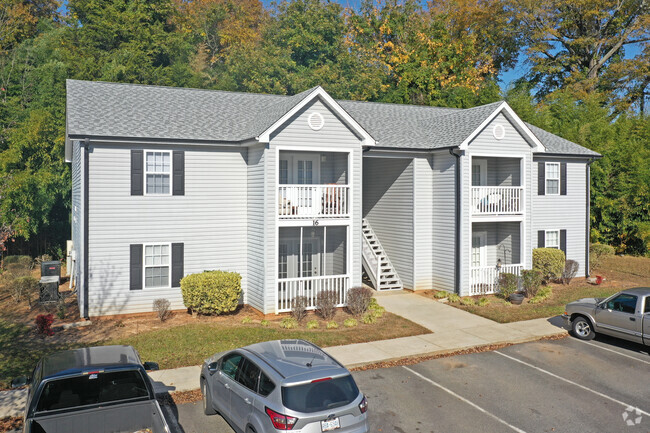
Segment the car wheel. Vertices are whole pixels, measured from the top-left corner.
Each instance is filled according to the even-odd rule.
[[[205,415],[214,415],[216,412],[213,407],[208,387],[205,380],[203,378],[201,381],[201,390],[203,397],[202,402],[203,400],[203,409]]]
[[[594,338],[595,334],[592,324],[589,319],[582,316],[578,316],[573,320],[572,325],[572,329],[574,336],[582,340],[590,340]]]

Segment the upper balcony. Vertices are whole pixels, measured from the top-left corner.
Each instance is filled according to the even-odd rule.
[[[472,216],[520,215],[524,213],[525,205],[524,189],[521,180],[521,159],[517,158],[472,157],[472,183],[470,197]]]
[[[350,197],[348,153],[336,152],[306,152],[280,151],[278,167],[278,215],[280,219],[346,218],[350,216]]]

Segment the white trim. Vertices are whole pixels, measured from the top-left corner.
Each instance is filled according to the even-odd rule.
[[[171,196],[173,192],[173,154],[171,150],[143,149],[143,196]],[[167,153],[169,156],[169,172],[153,172],[149,173],[147,170],[147,153]],[[147,174],[154,174],[165,175],[169,176],[169,193],[147,193]]]
[[[505,128],[501,123],[497,123],[493,126],[492,131],[492,133],[495,139],[500,140],[501,140],[505,137],[506,133]]]
[[[545,170],[544,177],[544,187],[545,195],[555,196],[556,195],[560,195],[561,189],[561,162],[545,162],[544,169]],[[558,180],[557,193],[549,193],[547,190],[547,184],[548,180]],[[548,178],[548,172],[547,167],[550,165],[557,165],[557,178]]]
[[[145,290],[171,289],[172,287],[171,275],[172,269],[172,246],[171,242],[151,242],[149,243],[143,243],[142,254],[142,289]],[[166,286],[146,287],[146,267],[162,267],[162,265],[154,265],[146,266],[146,246],[163,246],[165,245],[169,247],[169,263],[167,266],[169,270],[168,277],[169,284]]]
[[[508,104],[505,101],[497,107],[459,146],[459,150],[467,150],[469,143],[485,129],[493,119],[497,117],[502,111],[505,111],[506,117],[513,121],[530,141],[534,144],[532,151],[535,152],[545,152],[546,150],[544,146],[534,134],[516,114]]]
[[[470,256],[470,268],[483,267],[488,266],[487,261],[487,231],[474,231],[473,229],[471,239],[472,237],[472,250]],[[480,263],[477,267],[472,263],[474,250],[473,239],[478,236],[480,240],[479,253],[479,259]]]
[[[551,229],[547,230],[544,230],[545,234],[544,239],[544,247],[547,248],[556,248],[560,251],[561,243],[560,234],[561,230],[559,229]],[[557,234],[557,246],[549,246],[547,240],[547,234],[550,232],[556,232]]]
[[[310,102],[319,97],[322,98],[326,105],[333,111],[358,134],[362,137],[362,145],[367,146],[373,146],[377,143],[364,128],[341,107],[322,87],[318,86],[317,88],[304,98],[288,112],[274,123],[255,139],[263,143],[269,143],[271,134],[285,123]]]

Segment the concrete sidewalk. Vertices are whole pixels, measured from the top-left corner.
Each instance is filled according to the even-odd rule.
[[[391,313],[399,315],[432,331],[430,334],[371,342],[329,347],[324,350],[349,368],[361,366],[377,362],[389,361],[412,356],[422,356],[449,353],[484,345],[508,343],[521,343],[565,333],[561,318],[539,319],[503,324],[498,323],[413,293],[401,292],[377,293],[378,303]],[[200,365],[150,372],[156,393],[178,392],[199,389]],[[24,410],[26,390],[0,391],[0,418],[11,416],[20,416]]]

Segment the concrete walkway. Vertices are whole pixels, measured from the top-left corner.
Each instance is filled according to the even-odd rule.
[[[378,303],[388,311],[408,319],[432,331],[430,334],[371,342],[329,347],[324,350],[349,368],[357,367],[377,362],[389,361],[412,356],[422,356],[448,353],[485,345],[508,343],[521,343],[565,333],[561,318],[539,319],[503,324],[498,323],[413,293],[401,292],[377,293]],[[200,365],[174,369],[162,370],[150,373],[156,393],[178,392],[199,389]],[[0,391],[0,418],[11,416],[20,416],[24,410],[26,390]]]

